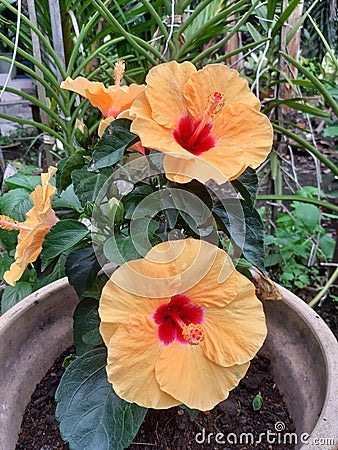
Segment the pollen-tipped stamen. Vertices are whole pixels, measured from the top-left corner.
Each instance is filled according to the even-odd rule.
[[[209,96],[207,106],[201,121],[189,139],[186,145],[190,146],[194,144],[200,133],[204,128],[206,124],[213,120],[219,113],[223,108],[225,103],[223,94],[219,92],[215,92]]]
[[[119,60],[115,63],[114,68],[114,83],[115,87],[120,87],[122,78],[123,78],[124,73],[125,69],[125,61],[123,60]]]
[[[191,323],[190,324],[185,326],[182,330],[182,334],[185,340],[191,345],[198,345],[203,340],[204,336],[204,330],[202,326]]]
[[[0,215],[0,227],[1,229],[10,230],[14,230],[18,231],[22,230],[26,231],[30,231],[33,229],[21,223],[16,221],[13,219],[9,217],[4,215]]]
[[[182,335],[187,342],[191,345],[197,345],[203,340],[204,336],[204,330],[202,326],[200,325],[195,324],[191,323],[187,325],[179,316],[177,313],[171,313],[171,319],[180,327],[182,331]]]

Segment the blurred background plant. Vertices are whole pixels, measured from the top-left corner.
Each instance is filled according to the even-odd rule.
[[[15,65],[18,71],[34,81],[36,93],[28,94],[8,85],[6,90],[27,100],[33,105],[34,118],[28,120],[0,113],[0,118],[35,128],[45,149],[38,165],[44,167],[61,159],[65,165],[69,156],[82,159],[81,148],[75,145],[76,119],[84,120],[91,134],[95,131],[101,118],[96,110],[74,93],[59,89],[60,82],[68,76],[74,78],[81,75],[91,80],[101,81],[107,86],[113,84],[113,66],[118,58],[126,61],[125,82],[143,83],[148,69],[152,66],[171,59],[191,61],[198,67],[211,63],[224,63],[240,71],[262,103],[262,108],[272,121],[275,129],[274,149],[269,159],[260,169],[259,205],[263,205],[267,236],[266,246],[268,271],[275,279],[296,292],[308,285],[312,296],[325,297],[329,291],[325,287],[330,279],[331,292],[335,295],[332,279],[337,262],[335,248],[337,211],[337,96],[337,0],[300,1],[274,0],[266,2],[255,0],[230,1],[226,0],[157,0],[153,2],[142,0],[73,0],[13,2],[1,0],[0,42],[13,52],[16,48],[15,37],[19,28],[19,35]],[[15,187],[7,179],[2,192],[28,188]],[[9,56],[0,56],[0,60],[11,62]],[[3,244],[9,256],[11,251],[9,244]],[[2,214],[6,211],[1,199]],[[68,190],[64,197],[70,198]]]

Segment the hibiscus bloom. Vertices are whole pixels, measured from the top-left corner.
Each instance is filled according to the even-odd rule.
[[[145,91],[135,101],[130,110],[130,114],[133,119],[131,131],[140,136],[142,145],[165,153],[164,168],[169,179],[178,182],[189,182],[193,177],[204,183],[212,177],[218,184],[236,178],[248,167],[256,168],[263,162],[271,149],[273,133],[272,127],[267,117],[259,112],[261,103],[249,90],[247,81],[239,76],[238,72],[221,64],[208,65],[201,70],[197,70],[191,62],[178,63],[173,61],[152,68],[147,75]]]
[[[60,87],[77,93],[83,97],[89,100],[94,107],[98,107],[101,112],[106,119],[102,120],[99,126],[98,134],[101,137],[106,127],[124,111],[124,117],[128,117],[125,112],[129,109],[136,97],[144,91],[144,86],[132,83],[130,86],[121,86],[125,65],[123,60],[119,60],[114,67],[114,85],[106,88],[103,83],[90,81],[83,77],[78,77],[74,80],[69,77],[61,83]]]
[[[44,239],[50,229],[58,220],[51,206],[52,199],[55,192],[55,187],[51,186],[51,178],[56,172],[56,168],[50,167],[47,173],[41,174],[41,185],[37,186],[30,196],[34,206],[28,211],[24,222],[18,222],[6,216],[0,216],[0,228],[19,231],[18,240],[15,255],[15,261],[11,266],[9,270],[5,272],[4,278],[7,283],[14,286],[21,277],[29,263],[36,261],[41,252]]]
[[[101,320],[100,330],[108,350],[107,369],[108,379],[118,396],[129,402],[134,402],[141,406],[162,409],[181,404],[201,410],[209,410],[228,396],[230,390],[236,387],[246,372],[252,359],[263,343],[266,336],[265,318],[261,302],[256,298],[253,284],[235,270],[229,256],[222,250],[206,242],[193,239],[164,242],[154,247],[144,259],[127,262],[117,269],[104,287],[100,301],[99,312]]]

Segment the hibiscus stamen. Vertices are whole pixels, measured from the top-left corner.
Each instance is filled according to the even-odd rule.
[[[187,296],[180,294],[173,296],[169,302],[161,305],[156,310],[153,317],[156,324],[158,324],[158,333],[160,341],[167,345],[176,339],[183,344],[188,344],[197,345],[203,337],[203,328],[199,325],[195,325],[203,322],[203,309],[199,306],[193,304]]]
[[[15,230],[19,231],[22,230],[27,231],[31,231],[33,228],[27,226],[21,223],[16,221],[13,219],[9,217],[4,215],[0,215],[0,227],[1,229],[10,230]]]
[[[203,340],[204,336],[204,331],[203,326],[191,323],[190,324],[185,326],[182,330],[182,334],[185,340],[191,345],[197,345]]]
[[[123,60],[119,60],[115,63],[114,68],[114,84],[116,87],[120,87],[122,78],[123,78],[124,73],[125,69],[125,61]]]
[[[192,146],[195,142],[197,138],[206,125],[210,123],[223,108],[224,106],[224,97],[222,93],[218,92],[215,92],[209,96],[207,106],[204,114],[201,121],[194,131],[194,132],[189,139],[187,143],[188,146]]]

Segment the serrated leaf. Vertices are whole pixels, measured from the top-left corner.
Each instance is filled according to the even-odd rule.
[[[108,179],[111,173],[95,173],[88,171],[87,166],[79,170],[74,170],[72,174],[72,179],[75,193],[80,201],[83,208],[87,202],[94,202],[97,198],[98,195],[104,184]]]
[[[16,220],[20,221],[24,221],[26,217],[26,213],[33,207],[33,202],[29,197],[30,193],[25,189],[19,189],[19,188],[10,191],[4,194],[0,199],[0,206],[1,214],[6,215]]]
[[[99,450],[123,450],[130,445],[143,421],[147,410],[134,404],[128,403],[118,397],[107,380],[106,369],[106,349],[101,348],[93,350],[74,360],[66,370],[57,389],[56,396],[57,405],[56,416],[60,423],[60,429],[63,439],[69,443],[72,450],[94,449]]]
[[[27,189],[26,190],[31,193],[34,190],[37,185],[41,184],[41,177],[37,175],[25,175],[21,173],[16,173],[16,174],[4,180],[4,184],[6,185],[7,189],[11,190],[19,188]]]
[[[97,260],[93,247],[87,247],[85,248],[75,249],[70,252],[67,258],[66,263],[66,273],[68,277],[70,283],[74,288],[81,299],[83,293],[92,282],[96,276],[101,267]]]
[[[108,127],[105,132],[94,148],[93,152],[93,156],[91,164],[91,169],[94,170],[111,166],[117,163],[123,155],[126,149],[139,141],[139,137],[129,131],[130,121],[126,119],[117,119],[112,122],[108,130]]]
[[[9,270],[9,269],[11,265],[14,261],[14,258],[9,256],[4,252],[2,253],[0,253],[0,279],[3,279],[3,274],[4,276],[5,271]]]
[[[1,314],[3,314],[20,301],[29,295],[33,292],[32,284],[28,282],[22,281],[18,281],[15,286],[9,286],[11,285],[6,286],[3,292],[1,302]]]
[[[76,348],[76,354],[80,356],[99,345],[103,342],[99,331],[100,319],[98,313],[98,307],[99,303],[98,300],[91,298],[84,298],[77,306],[73,316],[74,324],[74,344]]]
[[[9,254],[11,252],[13,251],[13,255],[17,244],[17,240],[18,232],[16,231],[12,231],[1,229],[0,230],[0,240],[1,244]]]
[[[61,220],[54,225],[46,236],[43,245],[43,249],[40,256],[41,256],[42,265],[41,270],[44,271],[47,266],[60,254],[70,249],[78,243],[89,234],[88,228],[83,224],[75,220],[69,219]]]

